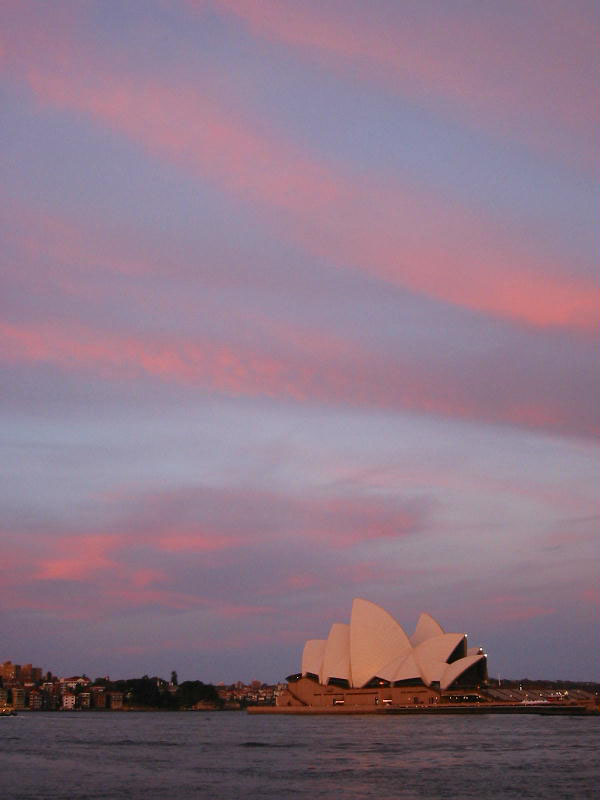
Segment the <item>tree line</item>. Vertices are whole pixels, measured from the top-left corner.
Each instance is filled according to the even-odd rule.
[[[222,703],[213,684],[206,684],[201,681],[186,681],[179,684],[176,679],[169,684],[161,678],[145,675],[140,678],[112,681],[97,678],[96,685],[104,685],[107,690],[122,692],[126,705],[144,707],[176,710],[191,707],[197,703],[204,703],[219,707]]]

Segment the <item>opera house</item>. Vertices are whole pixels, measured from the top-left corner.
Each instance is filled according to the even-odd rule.
[[[487,656],[481,647],[468,647],[466,633],[447,633],[433,617],[426,613],[421,613],[413,635],[409,636],[395,619],[381,607],[358,597],[353,602],[350,624],[333,623],[327,639],[312,639],[307,641],[303,651],[301,672],[288,677],[287,691],[278,698],[279,706],[386,706],[427,705],[455,701],[458,694],[466,699],[477,699],[477,690],[487,682]]]

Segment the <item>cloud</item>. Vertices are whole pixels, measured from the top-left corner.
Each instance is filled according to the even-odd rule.
[[[78,535],[59,538],[52,544],[57,556],[40,560],[39,569],[35,577],[41,580],[86,580],[97,571],[115,568],[116,563],[109,555],[117,543],[115,536],[97,535]]]
[[[587,4],[536,3],[496,11],[490,7],[449,8],[433,3],[379,5],[377,14],[356,3],[296,3],[273,0],[216,0],[215,5],[246,25],[251,34],[298,52],[310,61],[318,61],[353,78],[379,84],[401,96],[460,119],[495,136],[512,138],[544,153],[549,152],[585,166],[598,164],[593,140],[598,118],[590,101],[594,95],[594,16]],[[187,7],[202,13],[206,7],[204,0],[187,0]],[[566,55],[557,59],[557,50]]]
[[[256,207],[294,244],[344,270],[362,271],[377,279],[461,307],[539,327],[564,327],[587,331],[596,329],[600,315],[595,298],[595,281],[570,274],[569,253],[554,255],[539,235],[524,234],[512,223],[486,216],[426,188],[406,182],[402,186],[375,174],[358,174],[351,167],[341,170],[289,141],[262,120],[222,99],[217,100],[209,83],[183,76],[175,87],[157,78],[117,72],[100,54],[59,33],[61,51],[38,30],[35,37],[42,49],[25,62],[19,53],[11,55],[11,63],[42,105],[84,116],[140,145],[149,155],[176,164],[185,172]]]
[[[123,500],[130,516],[128,528],[156,543],[161,550],[207,552],[253,547],[291,538],[304,541],[319,540],[333,549],[376,539],[392,539],[421,532],[428,513],[428,504],[422,501],[361,493],[305,493],[297,495],[252,487],[216,487],[202,486],[140,495],[133,503]]]
[[[342,549],[349,552],[361,543],[416,535],[423,527],[428,511],[424,503],[388,497],[312,495],[297,496],[257,489],[196,487],[184,490],[148,492],[132,497],[113,495],[102,513],[107,517],[106,532],[66,532],[14,530],[4,532],[4,538],[15,543],[10,548],[14,574],[12,607],[41,608],[58,615],[96,615],[128,613],[142,608],[181,611],[200,609],[230,620],[270,613],[271,604],[252,602],[268,584],[277,595],[310,589],[312,585],[297,579],[304,556],[298,557],[304,547],[320,548],[319,562],[326,565]],[[73,605],[73,597],[85,583],[80,603]],[[232,580],[221,580],[228,573]]]
[[[519,597],[511,596],[498,596],[491,600],[490,620],[496,622],[504,623],[508,622],[525,621],[556,614],[557,608],[543,605],[532,604],[530,597],[526,596]]]
[[[208,553],[218,551],[227,550],[245,543],[244,538],[228,536],[218,533],[209,534],[202,528],[198,530],[165,532],[157,541],[158,548],[167,552],[173,552]]]
[[[70,373],[93,374],[112,381],[139,381],[146,378],[234,396],[274,398],[303,403],[392,410],[411,410],[450,417],[508,423],[529,428],[596,436],[598,432],[597,411],[587,394],[572,396],[574,388],[585,386],[585,370],[581,371],[576,362],[564,365],[563,370],[572,370],[577,383],[561,383],[562,377],[528,358],[514,364],[514,357],[498,348],[492,360],[443,365],[410,355],[396,356],[373,353],[359,343],[325,337],[323,347],[314,331],[305,336],[296,331],[292,335],[283,328],[284,342],[270,340],[268,344],[227,342],[198,337],[120,334],[72,324],[13,324],[5,322],[0,324],[4,346],[0,358],[7,364],[48,364]]]

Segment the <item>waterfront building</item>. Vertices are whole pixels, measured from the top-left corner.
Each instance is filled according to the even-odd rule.
[[[13,664],[10,660],[4,662],[2,665],[2,678],[5,685],[20,681],[21,677],[21,666],[17,664]]]
[[[105,690],[103,686],[91,686],[92,704],[93,708],[106,708],[106,695]]]
[[[446,633],[441,625],[428,613],[421,614],[414,632],[410,637],[389,613],[374,603],[357,597],[353,602],[350,624],[333,623],[327,639],[310,639],[303,649],[301,672],[288,677],[288,690],[277,695],[278,706],[371,705],[405,705],[436,704],[449,699],[449,693],[458,689],[475,691],[487,682],[487,656],[481,647],[468,647],[466,633]]]
[[[123,693],[118,691],[110,691],[106,693],[107,706],[113,710],[119,710],[123,708]]]
[[[21,667],[21,681],[29,683],[36,683],[42,680],[42,668],[32,666],[32,664],[26,664]]]
[[[29,691],[29,708],[33,711],[38,710],[42,710],[43,706],[43,694],[41,690],[33,689]]]
[[[19,687],[13,687],[11,691],[12,691],[12,704],[13,708],[18,709],[25,709],[25,700],[26,698],[24,689]]]
[[[60,683],[63,689],[70,689],[74,691],[79,687],[86,687],[91,684],[91,680],[84,676],[73,676],[71,677],[60,678]]]
[[[42,669],[31,664],[19,665],[9,660],[2,663],[0,667],[0,672],[4,685],[19,684],[25,683],[34,684],[42,680]]]

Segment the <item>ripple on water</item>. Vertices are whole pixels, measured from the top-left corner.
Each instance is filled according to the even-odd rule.
[[[3,755],[3,796],[12,800],[99,800],[103,798],[153,800],[165,798],[227,800],[287,797],[356,800],[388,798],[441,800],[445,798],[475,799],[532,798],[536,800],[572,797],[581,800],[594,797],[599,762],[595,746],[600,727],[598,718],[571,719],[534,717],[476,717],[455,719],[254,717],[241,713],[215,714],[209,719],[187,714],[82,714],[66,719],[65,715],[40,713],[18,717],[19,724],[0,728],[0,745]]]

